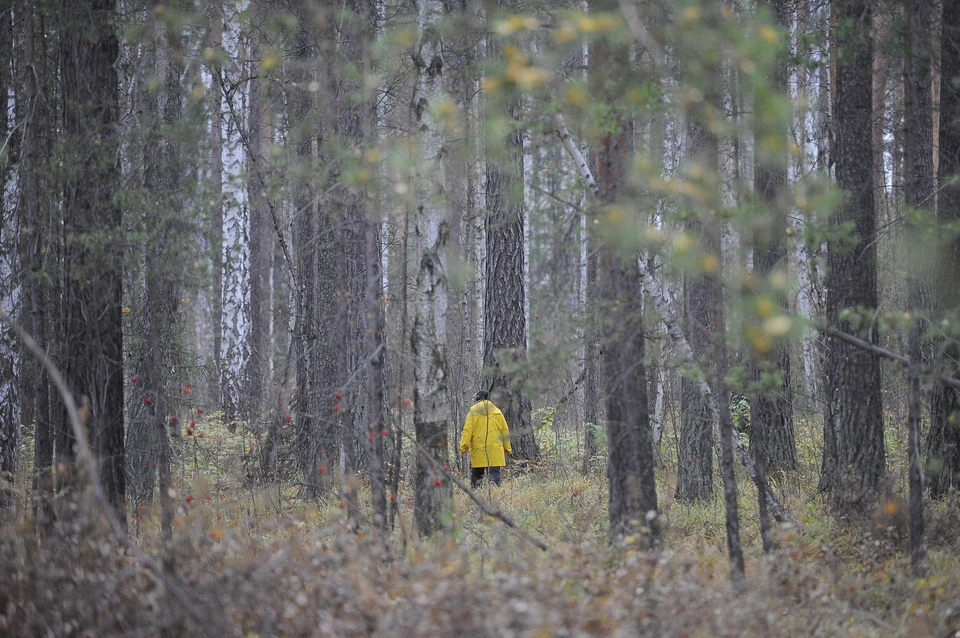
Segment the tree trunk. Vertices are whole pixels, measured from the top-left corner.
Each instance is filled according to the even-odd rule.
[[[945,0],[943,4],[940,60],[941,78],[938,181],[941,189],[938,195],[937,216],[941,228],[956,224],[960,219],[960,187],[953,178],[960,172],[960,89],[957,84],[960,73],[960,0]],[[960,486],[960,392],[941,383],[936,383],[931,392],[930,426],[926,447],[927,467],[930,492],[934,498],[943,498]],[[934,278],[933,305],[936,319],[955,326],[960,316],[960,237],[954,231],[941,248]],[[938,348],[938,359],[943,360],[947,375],[955,378],[960,376],[960,350],[951,338]]]
[[[249,311],[248,354],[245,373],[245,391],[237,410],[257,433],[264,416],[262,412],[272,359],[271,321],[272,313],[272,259],[274,251],[274,237],[264,180],[266,176],[265,148],[270,142],[269,111],[266,106],[269,99],[267,81],[261,78],[260,34],[254,28],[250,33],[249,53],[250,75],[246,136],[247,170],[246,186],[249,205]],[[252,0],[251,8],[255,13],[264,14],[268,9],[257,0]]]
[[[414,359],[414,426],[418,450],[414,480],[414,516],[417,529],[422,536],[432,535],[443,527],[442,516],[450,503],[451,488],[436,466],[448,464],[447,422],[450,417],[447,396],[445,333],[447,308],[446,249],[448,230],[442,193],[443,177],[442,157],[445,145],[442,124],[437,122],[431,109],[442,99],[443,66],[440,24],[443,17],[443,4],[438,0],[419,0],[418,39],[414,60],[417,75],[411,124],[417,131],[419,146],[415,172],[418,216],[415,231],[418,244],[419,268],[417,274],[416,316],[411,334],[411,343]]]
[[[518,128],[520,101],[511,101],[506,107],[505,125],[513,128],[506,141],[495,139],[488,141],[486,196],[487,214],[485,222],[486,250],[484,333],[483,366],[494,373],[483,389],[491,390],[491,399],[503,412],[510,429],[514,459],[537,461],[539,453],[530,418],[531,408],[529,399],[523,395],[522,373],[515,376],[503,371],[503,367],[514,368],[525,360],[527,332],[525,307],[522,134]],[[500,56],[499,43],[492,37],[488,42],[488,58],[495,59]]]
[[[147,73],[164,80],[161,85],[141,98],[146,127],[143,142],[143,187],[149,196],[143,221],[151,236],[145,247],[145,267],[142,312],[145,328],[139,357],[143,364],[136,389],[144,391],[132,405],[133,416],[127,434],[127,473],[130,491],[135,506],[152,501],[155,482],[160,478],[159,486],[163,532],[169,541],[173,516],[172,502],[168,493],[171,455],[168,426],[179,436],[180,428],[175,416],[175,397],[179,395],[179,387],[170,372],[176,365],[178,353],[176,322],[180,313],[184,256],[182,249],[186,234],[183,203],[180,199],[182,164],[181,148],[173,131],[182,118],[181,77],[183,70],[178,34],[154,17],[158,13],[151,9],[148,13],[148,25],[154,38],[146,50]]]
[[[904,61],[904,128],[905,150],[904,203],[913,211],[908,211],[907,240],[924,241],[925,225],[919,220],[932,208],[934,195],[932,94],[931,81],[932,48],[929,43],[929,35],[934,29],[936,8],[931,0],[912,0],[905,4],[906,32],[906,57]],[[912,366],[908,372],[908,465],[911,565],[914,576],[920,579],[925,571],[922,469],[920,448],[921,410],[920,372]],[[914,367],[921,364],[921,334],[926,324],[920,318],[928,315],[927,294],[924,283],[927,278],[924,260],[918,257],[908,261],[907,294],[908,308],[914,319],[908,338],[908,356]]]
[[[22,155],[22,149],[18,149],[13,126],[16,122],[9,117],[11,110],[23,96],[12,80],[14,41],[12,12],[7,5],[0,18],[0,88],[2,95],[0,106],[4,111],[0,117],[0,132],[7,142],[0,172],[0,180],[5,196],[1,197],[2,217],[0,224],[0,274],[9,289],[2,291],[2,306],[9,314],[19,299],[21,323],[30,328],[30,295],[23,276],[16,274],[30,268],[31,257],[27,249],[23,248],[19,236],[28,235],[30,227],[38,225],[39,219],[33,220],[11,216],[12,223],[6,224],[7,212],[15,207],[6,201],[11,190],[14,163],[20,164],[16,155]],[[8,508],[14,504],[14,489],[21,452],[21,434],[19,424],[33,422],[35,418],[36,390],[32,384],[17,384],[17,378],[26,373],[35,378],[39,371],[38,361],[31,357],[24,357],[11,332],[4,330],[0,336],[0,508]]]
[[[681,382],[681,403],[682,407],[678,461],[678,478],[676,499],[685,502],[709,501],[713,494],[713,455],[714,445],[711,413],[705,397],[700,393],[697,380],[684,376]],[[708,274],[685,272],[683,282],[683,327],[693,353],[703,370],[709,369],[708,362],[714,357],[712,336],[719,328],[715,311],[722,302],[722,294],[717,280]],[[700,160],[716,167],[716,143],[710,144],[708,131],[694,114],[689,113],[687,125],[688,162]],[[719,228],[705,229],[697,217],[687,222],[686,232],[700,239],[704,252],[715,256],[720,254]]]
[[[853,232],[848,241],[830,241],[828,245],[827,300],[826,318],[828,325],[845,332],[859,332],[849,318],[860,307],[871,313],[877,306],[876,251],[876,225],[873,189],[873,160],[871,144],[872,100],[872,14],[871,3],[863,0],[843,0],[835,3],[836,22],[833,35],[835,46],[834,144],[831,151],[839,187],[845,192],[846,198],[833,215],[832,225],[852,224]],[[839,512],[853,512],[865,508],[872,493],[884,476],[885,459],[879,361],[874,355],[832,338],[825,341],[823,392],[825,401],[824,450],[820,489],[829,492],[833,507]],[[869,329],[868,339],[876,344],[877,331]]]
[[[782,200],[788,177],[788,138],[789,122],[777,116],[777,100],[787,95],[789,74],[786,52],[782,52],[776,64],[771,96],[758,96],[755,108],[755,146],[757,157],[754,182],[761,201],[768,215],[768,224],[754,235],[754,269],[760,281],[765,282],[776,270],[785,275],[787,267],[787,252],[784,239],[788,225],[787,205]],[[762,480],[765,484],[766,467],[775,472],[796,469],[796,458],[790,371],[791,363],[789,343],[782,342],[770,353],[755,360],[750,371],[754,382],[760,382],[766,373],[769,380],[751,402],[751,445]],[[791,19],[787,0],[774,0],[772,7],[777,27],[787,30]],[[781,293],[776,303],[783,311],[788,311],[788,300]],[[770,286],[768,290],[776,290],[776,286]]]
[[[642,295],[638,256],[630,250],[625,254],[608,238],[599,247],[598,296],[598,315],[606,409],[607,471],[609,490],[609,533],[612,540],[643,531],[650,545],[657,544],[660,536],[654,468],[655,463],[649,414],[643,326]],[[597,151],[597,193],[600,205],[612,207],[619,205],[627,182],[627,163],[632,144],[633,126],[628,117],[615,109],[611,111],[616,118],[613,131],[601,137]],[[601,87],[611,69],[620,67],[630,57],[625,49],[598,41],[591,49],[591,81]],[[608,89],[599,93],[612,106],[616,101]]]
[[[122,242],[121,210],[113,196],[120,182],[118,122],[119,116],[117,65],[120,46],[115,31],[115,0],[65,0],[62,6],[63,34],[60,62],[64,103],[63,128],[68,156],[63,163],[68,169],[64,193],[65,271],[64,377],[82,406],[95,453],[99,456],[102,487],[120,522],[126,526],[124,455],[122,296]],[[64,458],[73,463],[72,432],[63,436],[69,447],[63,450]]]
[[[23,133],[19,156],[21,188],[19,217],[22,224],[24,264],[29,269],[24,283],[30,317],[27,323],[32,337],[40,349],[46,351],[50,340],[48,306],[52,293],[49,281],[56,279],[55,266],[50,257],[53,231],[46,219],[55,218],[43,203],[43,184],[52,178],[45,172],[45,159],[52,155],[53,137],[52,115],[49,106],[54,101],[51,93],[48,42],[45,26],[47,14],[30,3],[25,3],[18,15],[22,19],[23,29],[24,66],[34,71],[26,74],[24,91],[19,100],[22,111]],[[35,429],[34,446],[34,489],[36,497],[35,512],[42,527],[47,529],[53,520],[53,478],[54,428],[51,411],[50,387],[46,371],[40,362],[25,368],[24,384],[33,387]]]

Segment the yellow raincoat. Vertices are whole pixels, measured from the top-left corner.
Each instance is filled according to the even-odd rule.
[[[471,467],[501,467],[505,465],[505,453],[512,454],[508,425],[502,412],[490,400],[482,400],[472,406],[466,418],[460,444],[460,453],[470,452]]]

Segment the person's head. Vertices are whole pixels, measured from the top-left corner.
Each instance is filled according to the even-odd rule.
[[[486,400],[490,397],[488,391],[482,390],[478,390],[475,396],[475,401],[481,401]]]

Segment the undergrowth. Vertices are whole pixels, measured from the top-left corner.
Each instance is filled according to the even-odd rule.
[[[456,492],[445,532],[425,540],[415,537],[411,494],[403,486],[397,500],[400,512],[393,531],[381,536],[364,524],[352,532],[337,497],[305,501],[293,485],[260,485],[247,481],[244,456],[250,442],[211,426],[204,439],[182,442],[175,488],[176,510],[172,538],[166,543],[159,532],[159,511],[151,505],[130,514],[134,550],[117,541],[84,495],[59,505],[61,518],[47,534],[39,537],[24,494],[15,516],[9,516],[0,543],[0,634],[14,635],[414,636],[948,636],[960,630],[960,551],[956,502],[928,505],[928,575],[921,580],[910,578],[904,503],[891,495],[870,518],[854,522],[830,518],[811,484],[795,476],[781,478],[792,520],[777,527],[774,552],[766,557],[761,550],[754,489],[739,474],[740,518],[748,578],[746,593],[735,594],[729,583],[723,508],[719,491],[714,501],[694,506],[673,501],[669,475],[662,477],[660,500],[664,537],[660,549],[647,552],[629,544],[608,544],[606,528],[606,487],[601,475],[548,471],[506,472],[502,487],[483,486],[479,495],[549,547],[542,551],[498,521],[481,513],[464,494]],[[361,483],[360,499],[365,509],[369,488]]]

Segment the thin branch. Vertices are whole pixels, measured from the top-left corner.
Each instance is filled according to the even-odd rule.
[[[498,509],[493,509],[482,500],[478,495],[427,451],[421,444],[416,441],[415,437],[398,427],[401,434],[409,439],[416,447],[418,453],[424,458],[431,463],[434,469],[440,471],[463,491],[479,508],[485,514],[500,521],[520,537],[543,551],[547,551],[549,547],[545,542],[535,537],[514,522],[509,516]]]

